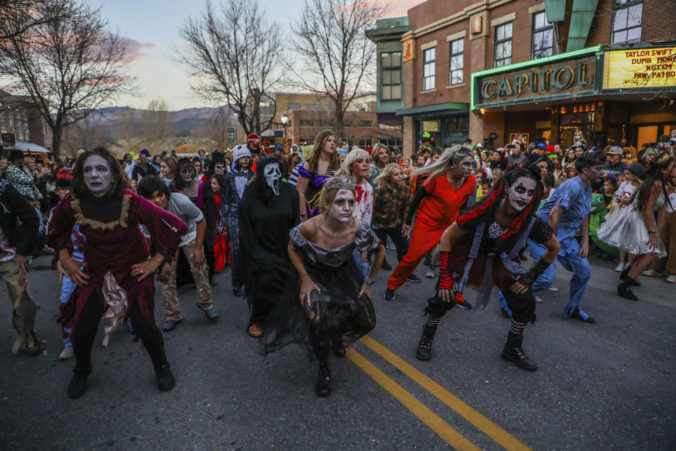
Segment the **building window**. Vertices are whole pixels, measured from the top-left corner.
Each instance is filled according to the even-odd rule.
[[[316,111],[320,110],[320,106],[317,104],[306,104],[306,110],[309,110]]]
[[[397,100],[401,99],[401,52],[390,52],[388,53],[381,53],[380,57],[381,61],[381,100]]]
[[[435,89],[435,70],[436,48],[432,47],[423,51],[423,91],[426,91]]]
[[[450,64],[450,72],[449,85],[458,85],[463,83],[464,57],[464,37],[450,42],[450,54],[449,58]]]
[[[506,66],[511,64],[512,48],[512,23],[510,22],[495,27],[495,43],[494,47],[495,51],[495,57],[494,55],[495,62],[494,66],[499,67]]]
[[[365,128],[371,128],[372,126],[372,121],[368,120],[361,120],[360,123],[360,127]]]
[[[330,104],[324,104],[323,106],[323,110],[326,111],[333,111],[335,109],[334,105]]]
[[[314,120],[309,119],[301,119],[300,122],[300,127],[314,127]]]
[[[301,104],[297,103],[288,103],[287,108],[288,111],[295,110],[300,110],[301,108]]]
[[[301,136],[300,139],[301,144],[306,145],[312,145],[314,142],[314,136]]]
[[[641,38],[642,10],[642,1],[632,0],[613,0],[613,9],[612,44],[624,44],[640,42]]]
[[[359,140],[359,147],[363,149],[369,148],[372,147],[372,137],[368,136],[369,137],[360,137]]]
[[[533,19],[532,48],[532,58],[535,59],[550,56],[553,54],[553,25],[547,21],[546,12],[542,11],[534,14]]]

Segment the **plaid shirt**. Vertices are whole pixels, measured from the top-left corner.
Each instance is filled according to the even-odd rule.
[[[388,184],[384,184],[375,190],[374,195],[374,201],[372,225],[375,228],[383,229],[396,227],[402,223],[406,217],[410,204],[410,189],[406,184],[402,184],[399,188],[393,189]]]

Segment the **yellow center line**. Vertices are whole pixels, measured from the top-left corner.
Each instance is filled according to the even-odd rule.
[[[425,389],[499,444],[508,450],[530,450],[530,448],[467,404],[430,378],[405,361],[381,344],[369,336],[363,336],[361,342]]]
[[[458,450],[480,450],[475,445],[444,421],[431,410],[363,356],[352,348],[347,348],[346,353],[347,357],[417,417],[451,446]]]

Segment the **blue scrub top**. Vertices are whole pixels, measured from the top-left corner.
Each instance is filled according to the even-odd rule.
[[[550,211],[556,206],[564,207],[564,212],[560,215],[556,236],[560,243],[561,247],[559,255],[573,255],[579,253],[579,244],[575,238],[576,233],[583,221],[591,211],[592,193],[591,187],[585,187],[579,176],[568,180],[558,187],[542,207],[536,215],[548,223]]]

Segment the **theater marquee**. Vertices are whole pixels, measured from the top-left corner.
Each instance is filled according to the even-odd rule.
[[[604,66],[603,89],[612,89],[659,88],[676,86],[676,47],[661,47],[657,48],[648,48],[605,51],[604,56]]]

